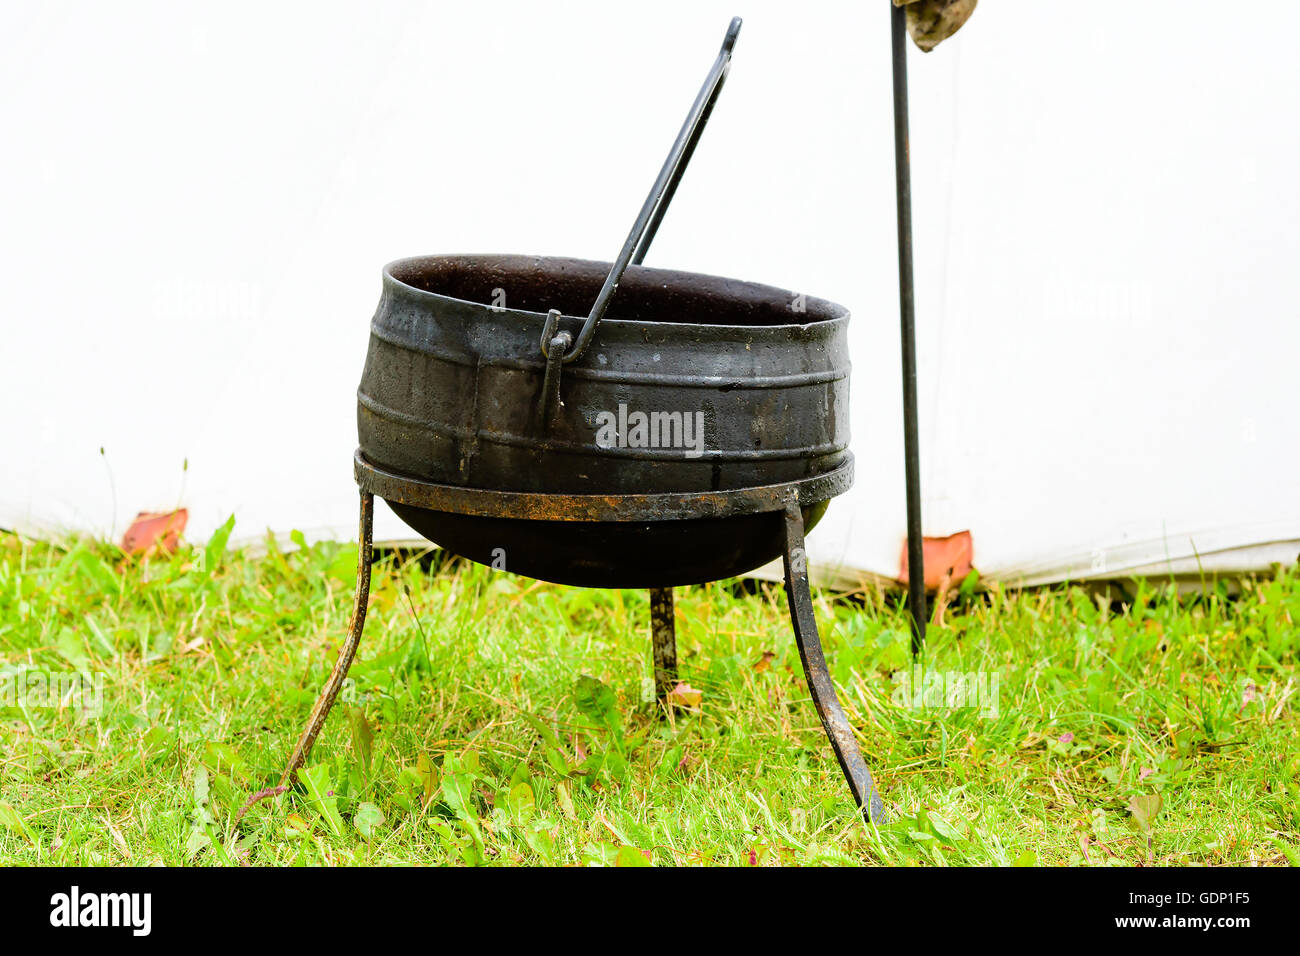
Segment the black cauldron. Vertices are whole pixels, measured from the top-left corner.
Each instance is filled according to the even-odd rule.
[[[357,588],[348,637],[281,778],[282,790],[305,763],[358,650],[369,600],[374,497],[381,497],[420,535],[474,561],[542,580],[574,585],[649,588],[655,693],[668,707],[677,676],[673,587],[731,577],[782,556],[792,623],[813,702],[859,806],[870,821],[885,821],[883,805],[833,687],[815,624],[804,535],[853,479],[848,430],[847,309],[757,283],[640,266],[723,83],[741,21],[734,18],[703,87],[620,253],[613,263],[523,256],[438,256],[400,260],[387,266],[358,397],[359,448],[353,459],[360,500]]]
[[[401,260],[387,266],[358,397],[359,450],[369,463],[398,475],[441,485],[561,496],[715,492],[792,482],[834,472],[848,460],[848,311],[839,305],[772,287],[706,275],[631,266],[583,354],[560,371],[556,398],[546,406],[547,357],[539,349],[550,308],[561,311],[550,332],[574,339],[610,271],[610,263],[526,256],[436,256]],[[683,585],[734,576],[770,561],[781,553],[781,525],[771,514],[644,522],[552,521],[448,513],[389,500],[397,514],[422,536],[462,556],[540,579],[587,586],[636,587]],[[825,500],[804,507],[805,525],[814,525],[827,506]]]

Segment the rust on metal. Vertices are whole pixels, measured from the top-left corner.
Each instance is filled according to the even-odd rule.
[[[836,470],[802,479],[772,485],[690,493],[616,494],[574,494],[515,492],[441,484],[400,474],[370,462],[359,448],[354,455],[354,474],[359,486],[391,502],[441,512],[515,519],[585,522],[638,522],[688,518],[714,518],[783,510],[793,493],[801,505],[810,506],[847,491],[853,480],[853,457],[846,453]]]
[[[852,456],[846,453],[834,470],[778,484],[713,491],[637,494],[573,494],[508,491],[441,484],[394,473],[357,453],[354,469],[359,486],[385,499],[396,514],[421,535],[453,553],[485,565],[560,584],[595,587],[631,588],[687,586],[743,574],[781,556],[780,512],[789,500],[798,500],[810,529],[823,515],[831,497],[847,489],[852,483]]]

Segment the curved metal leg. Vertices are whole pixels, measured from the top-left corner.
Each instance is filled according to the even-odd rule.
[[[814,615],[808,577],[802,512],[797,502],[789,502],[784,512],[784,559],[785,581],[795,636],[812,699],[839,763],[857,802],[867,820],[882,824],[888,821],[885,810],[847,718],[836,695],[821,645]]]
[[[342,686],[357,651],[364,626],[368,603],[372,554],[373,495],[362,490],[360,497],[359,544],[357,577],[353,611],[348,636],[326,684],[316,702],[308,722],[293,751],[280,781],[280,788],[286,788],[306,761]]]
[[[673,591],[671,587],[651,589],[650,597],[651,617],[651,629],[655,691],[658,699],[663,702],[677,684],[677,663]]]

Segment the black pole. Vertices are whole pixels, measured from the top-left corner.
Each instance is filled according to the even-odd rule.
[[[909,604],[912,620],[912,652],[915,657],[923,648],[928,614],[925,588],[922,540],[915,342],[910,173],[905,9],[891,3],[894,132],[895,150],[900,304],[903,401],[907,512]]]

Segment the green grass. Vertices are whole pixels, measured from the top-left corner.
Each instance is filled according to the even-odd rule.
[[[342,639],[351,602],[356,546],[329,544],[259,556],[226,552],[222,533],[208,545],[141,562],[94,542],[47,544],[0,534],[0,690],[23,672],[82,672],[104,681],[99,715],[0,698],[0,861],[10,864],[804,864],[1284,864],[1300,860],[1300,750],[1296,709],[1300,572],[1247,582],[1239,599],[1219,588],[1179,600],[1166,584],[1142,583],[1121,610],[1076,587],[960,598],[930,635],[927,668],[997,678],[997,711],[912,706],[893,679],[909,667],[906,615],[875,593],[851,603],[820,592],[815,604],[837,687],[895,821],[878,829],[861,821],[807,697],[780,587],[762,586],[751,596],[723,583],[676,592],[682,679],[703,693],[700,710],[663,713],[650,697],[647,594],[560,588],[449,561],[434,575],[391,556],[376,565],[368,626],[351,680],[318,742],[302,789],[255,804],[236,827],[234,817],[254,792],[274,784]],[[1145,832],[1130,808],[1148,813]]]

